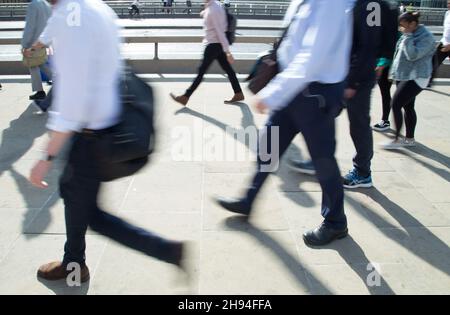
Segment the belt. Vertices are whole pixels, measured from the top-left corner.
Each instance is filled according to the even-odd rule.
[[[104,129],[99,129],[97,130],[85,128],[81,130],[80,134],[84,136],[100,136],[109,133],[113,130],[114,126],[113,127],[109,127]]]

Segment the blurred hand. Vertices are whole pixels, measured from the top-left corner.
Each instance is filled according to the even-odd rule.
[[[256,97],[255,104],[255,108],[258,113],[263,114],[267,112],[269,108],[261,99],[257,98]]]
[[[235,61],[233,55],[230,53],[227,54],[227,59],[229,64],[233,64]]]
[[[32,185],[38,188],[42,188],[43,189],[48,188],[48,185],[44,180],[49,171],[51,166],[51,162],[47,161],[43,161],[41,160],[34,166],[31,172],[29,180]]]
[[[353,98],[356,94],[356,89],[348,88],[346,90],[345,88],[344,94],[344,98],[347,100]]]
[[[441,52],[450,52],[450,44],[446,45],[441,48]]]
[[[385,68],[384,66],[379,66],[381,67],[376,67],[375,72],[376,70],[376,74],[377,80],[381,77]]]
[[[33,52],[32,49],[28,48],[30,49],[24,49],[22,50],[22,54],[26,57],[31,57]]]

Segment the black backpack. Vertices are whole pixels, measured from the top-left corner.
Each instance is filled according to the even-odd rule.
[[[227,40],[231,46],[235,41],[236,35],[237,22],[237,18],[226,9],[225,10],[228,24],[227,29],[227,31],[225,32]]]
[[[108,129],[108,131],[99,137],[96,148],[98,160],[99,174],[102,181],[109,181],[134,174],[146,165],[155,145],[155,134],[153,117],[154,115],[154,100],[153,91],[151,87],[133,73],[130,69],[126,69],[121,81],[120,90],[121,94],[122,110],[120,122]]]

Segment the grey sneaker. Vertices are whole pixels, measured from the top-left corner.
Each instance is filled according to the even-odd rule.
[[[400,149],[404,147],[411,147],[415,146],[415,142],[414,138],[400,138],[384,144],[383,143],[381,147],[386,150],[393,150]]]
[[[33,112],[34,115],[41,115],[45,114],[45,111],[40,107],[39,103],[40,102],[35,100],[35,101],[32,102],[32,104],[33,108],[37,111]]]

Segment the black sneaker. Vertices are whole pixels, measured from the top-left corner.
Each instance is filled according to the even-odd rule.
[[[391,122],[382,120],[380,123],[375,124],[372,128],[374,130],[379,131],[381,132],[386,131],[390,129],[390,123]]]
[[[37,92],[33,95],[29,96],[29,99],[32,100],[42,100],[46,98],[46,93],[43,91],[39,91]]]
[[[240,199],[225,198],[221,197],[216,197],[215,200],[221,207],[231,212],[239,214],[246,216],[249,216],[251,211],[251,206],[248,205],[244,200]]]

